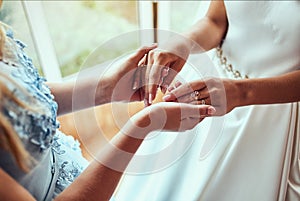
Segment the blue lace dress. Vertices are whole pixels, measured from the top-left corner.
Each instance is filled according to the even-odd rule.
[[[55,197],[74,181],[74,180],[84,169],[88,163],[82,156],[78,141],[74,140],[73,137],[65,135],[58,130],[59,124],[56,118],[57,104],[54,100],[49,88],[45,85],[45,79],[39,75],[30,58],[25,54],[23,50],[25,46],[22,42],[13,38],[12,32],[8,31],[4,57],[0,60],[0,71],[4,76],[0,76],[1,80],[13,94],[17,96],[25,103],[38,108],[42,108],[42,112],[36,112],[25,109],[17,105],[13,102],[4,98],[1,109],[2,114],[10,121],[25,147],[35,160],[35,165],[28,174],[19,169],[12,157],[7,151],[0,149],[0,154],[1,158],[0,163],[1,168],[21,184],[38,200],[51,200]],[[6,75],[10,79],[4,79]]]

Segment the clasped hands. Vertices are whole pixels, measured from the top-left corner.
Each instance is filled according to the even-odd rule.
[[[184,83],[176,82],[172,85],[170,85],[177,74],[183,66],[189,54],[189,51],[183,51],[183,56],[178,56],[171,52],[159,50],[156,45],[141,48],[132,55],[116,69],[113,69],[112,77],[114,81],[110,83],[112,101],[121,101],[125,102],[136,101],[144,101],[146,108],[141,112],[147,115],[151,113],[154,121],[158,120],[163,111],[165,115],[165,126],[155,129],[178,130],[183,130],[190,129],[202,121],[205,117],[212,116],[218,116],[226,114],[235,107],[228,107],[227,99],[232,97],[227,97],[227,89],[231,87],[231,81],[217,78],[209,78],[188,83]],[[164,94],[163,101],[152,105],[159,87]],[[187,121],[192,123],[186,124],[188,127],[181,127]]]
[[[187,83],[182,83],[178,81],[172,82],[185,63],[188,57],[189,51],[182,44],[178,45],[173,45],[172,50],[163,50],[156,48],[151,50],[142,57],[134,74],[132,89],[136,92],[139,92],[140,100],[143,100],[146,107],[152,104],[159,88],[164,95],[162,99],[166,102],[173,102],[186,103],[194,105],[211,105],[213,108],[210,115],[218,116],[223,115],[229,112],[238,105],[237,100],[239,100],[238,88],[233,80],[213,77],[198,80]]]

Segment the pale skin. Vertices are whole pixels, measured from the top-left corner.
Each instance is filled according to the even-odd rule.
[[[121,177],[132,157],[139,147],[149,132],[155,130],[182,131],[191,129],[208,116],[211,116],[216,110],[212,107],[207,105],[202,106],[180,103],[159,103],[145,109],[134,115],[131,119],[119,133],[101,150],[99,150],[99,154],[76,180],[54,200],[70,200],[102,201],[109,200],[113,193]],[[156,46],[151,46],[142,48],[135,53],[119,66],[114,66],[112,71],[108,72],[98,83],[96,92],[90,82],[98,79],[96,75],[91,75],[78,84],[78,92],[82,94],[82,100],[78,100],[80,104],[74,108],[72,107],[73,89],[76,82],[49,84],[59,106],[58,113],[63,114],[90,107],[95,106],[92,102],[85,101],[92,93],[96,93],[96,105],[100,105],[111,101],[113,91],[120,95],[115,96],[115,101],[140,101],[139,89],[132,92],[132,82],[133,78],[131,74],[123,80],[125,74],[135,68],[144,55]],[[28,201],[35,200],[31,194],[4,171],[0,167],[0,195],[1,199],[14,201],[15,200],[24,200]],[[123,157],[118,150],[122,151],[131,154],[127,157]],[[122,83],[120,87],[116,87],[120,79]],[[106,166],[105,164],[113,164],[115,168]],[[128,94],[134,94],[128,98]]]
[[[260,104],[267,104],[286,103],[300,101],[300,69],[283,75],[267,78],[259,78],[239,80],[213,78],[209,78],[181,85],[180,83],[170,89],[164,96],[164,101],[177,101],[195,104],[201,104],[204,99],[205,103],[213,105],[217,111],[214,115],[222,115],[226,114],[235,108],[241,106]],[[189,31],[183,33],[184,37],[180,40],[170,40],[170,47],[165,50],[161,50],[155,49],[150,51],[148,55],[149,67],[147,80],[149,87],[145,88],[145,98],[148,103],[154,98],[158,87],[159,79],[164,78],[163,88],[167,88],[177,74],[173,73],[164,77],[161,72],[160,66],[168,66],[176,72],[179,72],[183,66],[190,53],[207,51],[218,46],[226,35],[228,24],[225,6],[223,1],[212,1],[205,17],[197,22]],[[198,101],[191,99],[190,94],[195,90],[199,91],[201,95]],[[273,92],[276,88],[276,93]],[[193,45],[195,42],[197,45]]]

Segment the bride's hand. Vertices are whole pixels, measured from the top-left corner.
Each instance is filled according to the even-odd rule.
[[[174,86],[170,87],[168,92],[163,98],[164,101],[169,102],[177,102],[188,103],[196,105],[211,105],[215,107],[216,111],[215,115],[220,116],[225,114],[229,112],[236,107],[240,105],[241,96],[240,91],[237,84],[235,80],[215,78],[206,78],[208,79],[194,81],[189,83],[184,83],[176,82]]]

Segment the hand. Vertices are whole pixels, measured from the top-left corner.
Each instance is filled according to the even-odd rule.
[[[106,97],[111,98],[107,102],[119,101],[123,101],[127,102],[132,101],[141,101],[142,99],[139,89],[133,89],[133,80],[136,75],[136,69],[144,56],[151,50],[158,46],[154,44],[151,46],[147,46],[143,47],[138,50],[121,64],[115,65],[110,68],[108,72],[105,73],[103,81],[101,84],[104,85],[103,89],[105,89],[105,93],[107,93]]]
[[[219,116],[223,115],[229,112],[236,107],[240,105],[240,100],[241,98],[240,91],[236,84],[236,80],[213,78],[207,78],[209,79],[200,80],[188,83],[183,84],[179,82],[176,83],[175,86],[169,88],[169,92],[163,97],[164,101],[170,102],[171,101],[186,103],[197,105],[212,105],[216,109],[216,113],[213,115]]]
[[[182,68],[186,61],[189,55],[192,43],[185,38],[177,36],[173,38],[169,41],[161,46],[160,49],[153,49],[148,53],[147,62],[146,61],[147,67],[145,73],[145,78],[139,77],[135,79],[145,79],[143,88],[141,89],[143,97],[145,100],[145,106],[151,105],[153,100],[155,99],[157,90],[159,85],[163,93],[164,93],[177,74]]]
[[[134,137],[144,138],[149,132],[156,130],[179,131],[183,131],[192,129],[206,117],[212,116],[216,112],[215,108],[209,105],[196,105],[181,103],[164,102],[160,102],[144,109],[134,115],[131,119],[134,124],[127,124],[126,129],[134,130],[136,132],[131,132]]]

